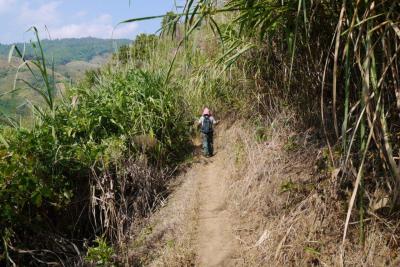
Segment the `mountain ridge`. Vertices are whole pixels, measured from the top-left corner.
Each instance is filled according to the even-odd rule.
[[[127,45],[132,42],[132,40],[126,39],[104,39],[92,37],[84,37],[82,38],[66,38],[49,40],[51,39],[43,39],[41,42],[44,52],[47,57],[51,56],[54,60],[54,65],[66,64],[73,61],[89,61],[96,56],[115,52],[120,46]],[[7,57],[12,46],[14,45],[23,50],[25,45],[26,51],[25,51],[27,59],[28,58],[34,57],[35,54],[30,42],[22,43],[24,42],[16,42],[11,44],[4,44],[0,43],[0,56]]]
[[[57,74],[57,82],[63,82],[74,83],[78,81],[82,78],[86,71],[96,69],[107,62],[111,55],[121,46],[130,44],[132,40],[124,39],[104,39],[89,37],[83,38],[68,38],[51,40],[45,39],[41,41],[45,56],[49,66],[54,62],[55,73]],[[13,44],[0,44],[0,113],[13,114],[25,114],[28,112],[25,104],[27,99],[34,102],[40,99],[37,94],[21,82],[17,83],[18,90],[11,94],[7,93],[13,90],[16,70],[18,64],[10,64],[7,59]],[[31,59],[35,58],[35,53],[31,43],[26,43],[25,59]],[[33,83],[32,77],[21,68],[19,77]],[[25,43],[14,43],[22,51]]]

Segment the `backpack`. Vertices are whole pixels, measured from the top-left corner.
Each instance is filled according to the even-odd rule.
[[[208,134],[213,132],[212,126],[213,126],[209,116],[204,116],[203,122],[202,125],[201,132],[205,134]]]

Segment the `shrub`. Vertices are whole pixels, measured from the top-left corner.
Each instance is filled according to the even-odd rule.
[[[64,237],[80,236],[89,237],[91,232],[87,225],[89,218],[80,214],[88,206],[90,198],[89,187],[91,177],[106,171],[107,177],[118,180],[118,168],[127,167],[118,163],[130,158],[145,155],[148,159],[148,168],[160,168],[176,162],[189,141],[189,115],[185,111],[184,102],[177,93],[179,88],[164,85],[164,74],[134,70],[124,71],[118,69],[100,74],[100,82],[91,88],[79,87],[71,89],[69,98],[55,108],[53,113],[44,111],[32,129],[16,128],[3,128],[0,133],[4,140],[0,145],[0,234],[10,233],[6,246],[28,249],[46,247],[38,236],[53,228]],[[78,225],[82,230],[76,230],[70,225]],[[2,255],[6,251],[3,247]]]
[[[97,237],[94,242],[97,245],[88,248],[87,255],[85,259],[88,263],[95,264],[95,266],[113,266],[112,263],[112,257],[114,254],[114,249],[110,246],[107,243],[104,238],[105,237]]]

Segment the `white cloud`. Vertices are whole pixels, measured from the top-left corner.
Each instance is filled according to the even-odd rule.
[[[112,16],[109,14],[102,14],[100,15],[95,19],[97,23],[112,23]]]
[[[131,23],[129,24],[121,25],[114,30],[113,37],[116,38],[128,38],[133,39],[133,36],[136,31],[138,27],[139,26],[135,23]]]
[[[137,24],[133,23],[119,26],[115,29],[112,23],[112,16],[108,14],[102,14],[95,19],[91,21],[82,23],[76,23],[65,25],[55,28],[50,28],[50,35],[54,38],[75,38],[86,37],[111,38],[131,38],[135,35],[137,28]]]
[[[16,0],[0,0],[0,13],[6,12],[7,11],[11,9],[16,2]]]
[[[37,8],[33,8],[26,2],[22,7],[20,13],[17,19],[26,26],[34,26],[39,25],[41,26],[45,24],[55,23],[58,19],[60,17],[59,13],[57,9],[61,3],[61,1],[53,1],[42,5]]]
[[[87,14],[87,12],[82,10],[80,11],[78,11],[75,15],[76,17],[81,18],[86,16]]]

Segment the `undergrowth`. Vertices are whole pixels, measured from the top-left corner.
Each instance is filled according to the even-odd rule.
[[[230,166],[236,172],[230,179],[231,184],[228,202],[233,213],[237,217],[235,233],[241,244],[236,256],[242,260],[244,266],[263,266],[267,263],[276,266],[397,266],[399,262],[398,245],[398,233],[396,229],[397,220],[378,215],[371,202],[368,212],[370,216],[366,222],[365,245],[360,244],[357,214],[353,214],[346,242],[342,246],[342,235],[344,220],[348,206],[344,200],[351,194],[351,188],[347,189],[344,196],[337,196],[332,179],[337,173],[330,165],[329,156],[323,141],[309,137],[301,128],[297,132],[295,114],[287,111],[274,118],[269,138],[264,142],[258,142],[258,130],[249,126],[249,121],[238,121],[226,132],[225,137],[228,143],[228,151]],[[288,149],[288,138],[295,131],[297,141],[296,150]],[[237,146],[230,144],[240,144],[240,162],[237,161]],[[293,117],[290,123],[284,121],[289,117]]]
[[[109,66],[100,71],[92,84],[87,82],[68,90],[68,95],[55,102],[53,91],[55,87],[46,75],[51,75],[44,57],[38,57],[36,66],[26,61],[26,66],[33,68],[40,66],[44,88],[41,92],[48,106],[33,106],[36,115],[34,125],[30,128],[15,124],[3,127],[1,131],[0,160],[0,219],[0,230],[3,238],[1,248],[2,260],[20,265],[38,261],[47,262],[56,261],[64,264],[81,261],[84,239],[91,240],[100,233],[106,234],[106,238],[116,244],[122,240],[124,232],[133,218],[142,216],[152,209],[158,195],[165,191],[165,183],[174,166],[190,151],[190,140],[191,114],[183,97],[177,93],[183,90],[176,84],[165,84],[165,72]]]
[[[18,265],[57,262],[61,264],[83,264],[85,249],[89,246],[87,261],[106,260],[101,249],[103,242],[110,242],[117,252],[127,242],[130,225],[151,213],[165,197],[168,180],[173,176],[176,165],[186,159],[192,148],[190,141],[196,130],[194,123],[203,106],[209,106],[218,114],[227,114],[229,110],[227,103],[242,103],[239,92],[223,72],[222,66],[211,64],[216,59],[210,56],[208,42],[216,42],[212,33],[206,29],[196,40],[188,40],[184,49],[176,48],[178,41],[167,36],[142,35],[130,46],[121,48],[107,65],[96,71],[90,71],[78,85],[69,88],[60,96],[52,75],[51,62],[47,62],[37,31],[33,28],[37,38],[32,44],[37,51],[38,58],[29,61],[18,47],[14,47],[14,53],[23,63],[20,68],[36,76],[37,82],[30,87],[42,97],[44,105],[31,104],[35,121],[27,126],[11,119],[0,131],[0,204],[0,230],[3,237],[1,248],[2,261]]]

